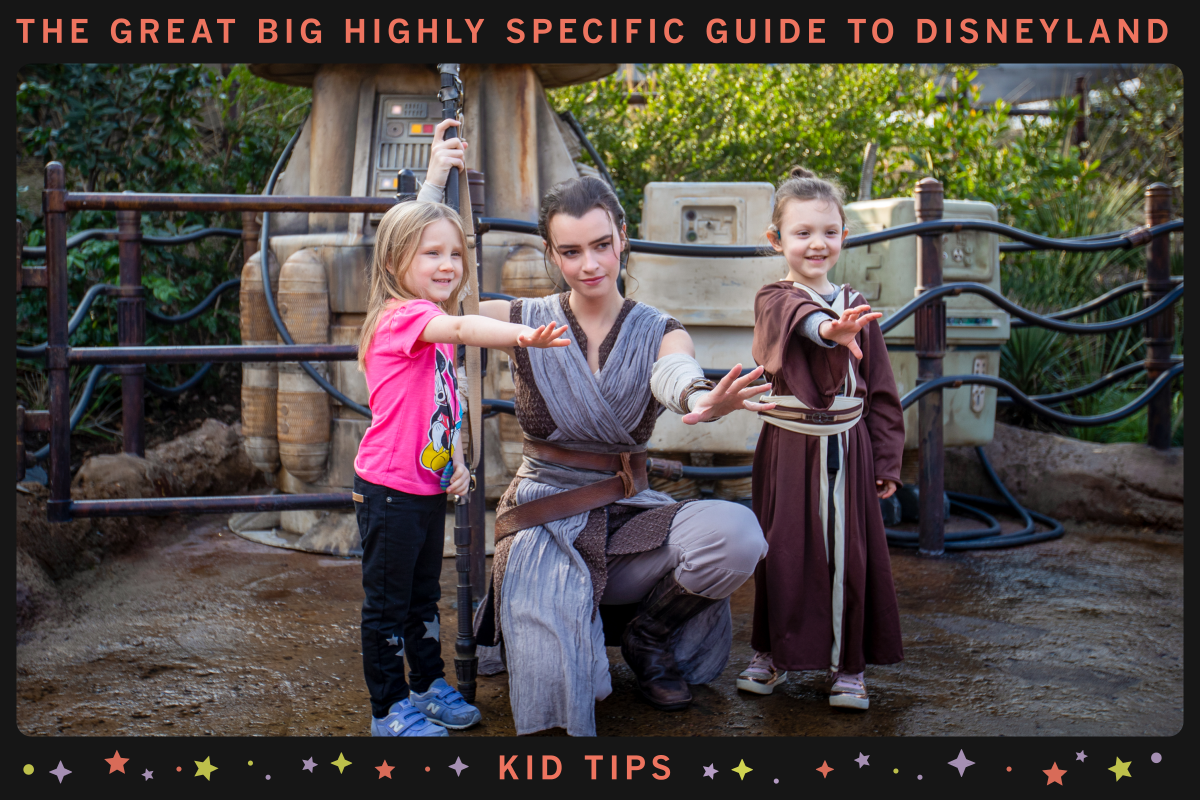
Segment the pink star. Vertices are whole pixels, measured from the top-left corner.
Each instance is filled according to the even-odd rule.
[[[148,781],[153,778],[153,773],[150,769],[146,769],[143,774],[143,778]]]
[[[714,764],[710,764],[704,768],[704,777],[711,779],[715,779],[716,770]]]
[[[861,753],[861,750],[857,759],[853,759],[860,765],[860,769],[865,766],[869,765],[868,758],[869,760],[869,756]]]
[[[55,770],[50,770],[51,774],[55,774],[58,778],[59,783],[61,784],[64,777],[72,772],[71,770],[65,768],[61,760]]]
[[[462,762],[460,757],[456,757],[456,762],[448,767],[455,770],[457,776],[461,776],[461,771],[469,766]]]

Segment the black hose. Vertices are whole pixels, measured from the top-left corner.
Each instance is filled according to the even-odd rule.
[[[888,333],[904,319],[922,306],[946,296],[957,296],[963,294],[980,295],[1002,309],[1037,326],[1060,332],[1078,334],[1095,334],[1106,333],[1138,325],[1166,310],[1183,296],[1185,287],[1182,282],[1152,305],[1132,315],[1114,320],[1094,323],[1073,323],[1039,315],[1014,303],[988,286],[972,282],[944,284],[924,292],[899,309],[880,324],[881,333]]]
[[[230,238],[240,238],[243,232],[239,229],[217,228],[206,228],[174,236],[165,236],[143,235],[142,243],[160,246],[174,246],[188,243],[211,236],[218,236]],[[98,238],[112,241],[117,239],[118,229],[90,229],[78,233],[67,239],[66,246],[67,250],[73,249],[87,241]],[[45,246],[22,246],[23,258],[45,256],[46,252]]]
[[[211,291],[207,297],[191,309],[174,316],[161,315],[146,308],[145,314],[147,318],[162,324],[178,324],[186,322],[194,318],[211,306],[221,294],[230,289],[240,287],[241,279],[231,279],[220,284]]]
[[[605,163],[589,140],[580,124],[571,111],[567,110],[559,113],[559,115],[575,133],[583,146],[596,165],[597,169],[607,184],[615,191],[616,187],[614,182]]]
[[[145,387],[156,394],[167,397],[178,397],[201,382],[212,366],[212,361],[201,365],[198,371],[182,383],[172,387],[163,386],[148,379],[144,380]]]
[[[1039,542],[1061,537],[1064,532],[1062,525],[1053,518],[1025,508],[1018,502],[1000,480],[981,446],[975,446],[975,451],[983,466],[988,479],[1005,500],[1001,501],[954,492],[946,492],[951,502],[951,508],[989,523],[989,528],[944,533],[944,549],[948,551],[984,549],[995,549]],[[1025,527],[1013,533],[1003,534],[995,519],[977,506],[979,505],[1012,512],[1021,517]],[[886,529],[889,544],[905,547],[918,547],[919,533],[898,531]],[[1038,531],[1035,521],[1046,526],[1046,530]]]
[[[279,313],[271,287],[269,271],[269,233],[270,213],[263,212],[260,244],[261,262],[261,275],[267,307],[278,333],[287,345],[294,345],[295,341],[288,330]],[[332,385],[308,362],[298,361],[299,365],[319,387],[347,407],[370,419],[372,415],[369,409],[351,400]],[[270,176],[264,191],[265,196],[272,194],[275,184],[282,169],[300,136],[304,126],[303,122],[286,145]]]
[[[96,284],[89,288],[69,321],[67,333],[68,337],[74,333],[85,318],[95,300],[101,295],[110,295],[119,292],[119,287],[108,284]],[[29,346],[16,345],[17,357],[30,358],[44,358],[47,343],[43,342],[37,345]]]
[[[81,420],[88,406],[91,402],[92,396],[100,380],[105,374],[108,368],[104,365],[96,365],[92,369],[82,394],[71,413],[69,425],[70,430],[73,431]],[[50,445],[47,444],[33,453],[33,458],[39,461],[45,458],[50,453]]]

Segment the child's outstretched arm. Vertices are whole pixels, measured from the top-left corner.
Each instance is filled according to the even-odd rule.
[[[566,325],[558,326],[553,322],[535,329],[528,326],[506,322],[479,315],[466,315],[460,316],[440,315],[430,320],[419,337],[422,342],[457,344],[487,348],[534,347],[560,347],[569,345],[570,341],[560,337],[567,329]]]
[[[826,320],[821,323],[818,330],[820,335],[827,340],[835,342],[848,348],[857,359],[862,359],[863,354],[856,340],[858,333],[868,326],[870,322],[881,318],[882,314],[877,312],[869,313],[870,305],[865,304],[843,311],[837,320]]]

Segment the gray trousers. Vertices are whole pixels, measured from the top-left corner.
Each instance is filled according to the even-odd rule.
[[[757,519],[751,510],[737,503],[718,500],[703,500],[687,504],[675,515],[669,535],[663,545],[651,551],[610,557],[607,561],[608,580],[600,603],[613,605],[635,603],[643,599],[665,574],[673,570],[676,580],[689,592],[713,599],[727,598],[752,575],[758,562],[766,556],[768,546]]]

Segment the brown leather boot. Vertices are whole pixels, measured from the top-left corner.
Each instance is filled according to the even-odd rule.
[[[675,579],[673,572],[668,572],[642,602],[637,614],[625,629],[621,648],[623,657],[634,672],[642,698],[660,710],[667,711],[682,710],[690,704],[692,697],[688,685],[682,678],[669,645],[669,639],[686,621],[717,601],[687,592]]]

